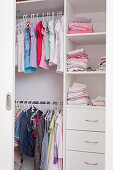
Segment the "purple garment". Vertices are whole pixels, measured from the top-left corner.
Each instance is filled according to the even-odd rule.
[[[38,68],[37,61],[37,37],[36,28],[36,24],[37,23],[33,22],[31,23],[30,23],[29,27],[30,31],[31,41],[31,46],[30,61],[30,66],[36,68]]]

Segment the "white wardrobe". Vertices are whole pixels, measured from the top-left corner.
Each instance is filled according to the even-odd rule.
[[[113,90],[113,49],[113,1],[111,0],[43,0],[30,0],[18,2],[14,0],[7,0],[5,1],[1,0],[0,5],[0,56],[0,124],[0,168],[4,170],[14,170],[14,126],[15,104],[15,100],[55,101],[63,101],[63,170],[113,170],[113,166],[112,162],[113,158],[113,96],[112,98]],[[15,36],[16,24],[23,15],[40,14],[49,12],[64,11],[64,69],[63,73],[56,72],[56,66],[51,67],[49,71],[39,69],[33,74],[18,73],[17,68],[15,68]],[[96,68],[97,64],[100,60],[99,56],[106,55],[107,65],[106,72],[67,72],[67,53],[74,49],[79,49],[83,48],[87,50],[89,58],[89,63],[91,67]],[[82,83],[87,85],[89,95],[92,100],[98,96],[106,96],[106,107],[88,106],[67,105],[67,92],[69,88],[75,82]],[[67,34],[68,28],[68,24],[73,21],[75,17],[83,17],[90,17],[94,26],[94,33],[76,34]],[[24,157],[23,170],[34,170],[33,158]]]

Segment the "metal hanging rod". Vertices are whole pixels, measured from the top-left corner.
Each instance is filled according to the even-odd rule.
[[[16,100],[15,103],[19,104],[17,103],[22,104],[46,104],[50,105],[49,104],[57,105],[61,104],[59,105],[63,105],[63,102],[58,102],[52,101],[54,102],[46,101],[22,101]]]
[[[42,14],[38,14],[37,12],[37,14],[25,15],[21,16],[17,16],[16,19],[21,19],[26,18],[24,19],[29,18],[36,18],[40,17],[38,18],[43,17],[47,17],[51,16],[49,17],[54,16],[64,15],[64,12],[62,11],[58,11],[56,12],[44,12],[46,13],[43,12]]]

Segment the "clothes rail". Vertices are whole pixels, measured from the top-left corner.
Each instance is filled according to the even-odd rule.
[[[43,17],[48,17],[57,16],[64,15],[64,12],[62,11],[58,11],[56,12],[45,12],[44,14],[44,12],[41,14],[37,13],[37,14],[26,15],[28,14],[21,16],[17,16],[16,19],[21,19],[34,18],[32,19]]]
[[[63,102],[59,101],[60,102],[52,101],[54,102],[48,101],[22,101],[16,100],[15,103],[18,104],[18,103],[21,104],[48,104],[59,105],[63,105]]]

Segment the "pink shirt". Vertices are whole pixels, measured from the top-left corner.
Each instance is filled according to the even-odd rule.
[[[74,23],[70,23],[69,26],[69,30],[76,29],[78,28],[79,30],[79,28],[85,30],[93,30],[93,24],[91,23],[82,23],[72,22]]]
[[[92,28],[92,30],[80,30],[74,29],[76,30],[72,30],[68,31],[68,34],[75,34],[88,33],[93,33],[94,32]]]
[[[42,21],[42,28],[41,32],[43,37],[42,40],[42,54],[40,64],[39,66],[42,68],[47,69],[45,70],[49,70],[49,65],[48,61],[45,60],[46,48],[46,21]]]

